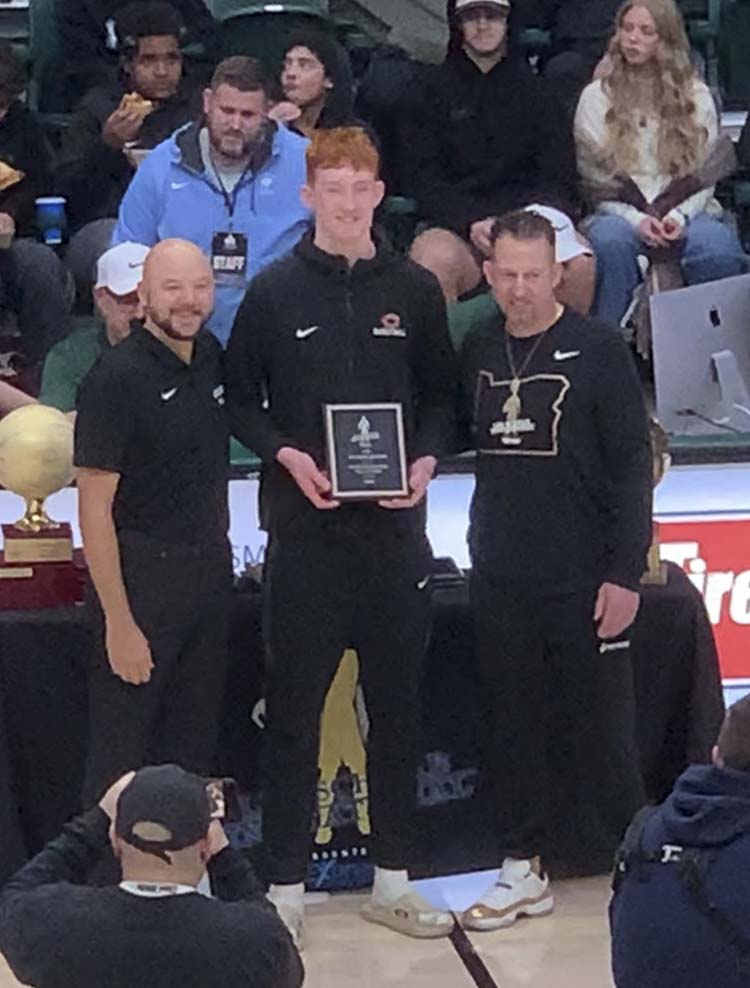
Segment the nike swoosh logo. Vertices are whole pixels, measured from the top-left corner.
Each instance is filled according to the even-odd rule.
[[[571,359],[580,356],[581,351],[577,350],[573,351],[564,351],[556,350],[553,355],[553,359],[556,361],[563,361]]]
[[[296,332],[296,338],[300,340],[304,339],[310,336],[319,330],[320,327],[316,325],[317,326],[312,326],[306,329],[298,329]]]
[[[161,397],[164,402],[168,401],[176,394],[178,389],[176,387],[172,389],[161,393]]]
[[[144,267],[143,266],[143,262],[128,262],[128,267],[133,270]]]
[[[171,184],[171,188],[174,190],[179,190],[185,188],[190,183],[186,182],[178,183],[173,181]]]

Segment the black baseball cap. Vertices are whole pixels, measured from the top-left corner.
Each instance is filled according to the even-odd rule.
[[[171,864],[168,852],[182,850],[195,844],[206,836],[211,822],[211,810],[205,780],[172,764],[144,768],[138,771],[119,797],[114,826],[115,833],[128,844],[145,853],[152,854]]]

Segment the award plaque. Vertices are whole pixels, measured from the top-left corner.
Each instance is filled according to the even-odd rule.
[[[336,500],[357,500],[409,497],[402,405],[398,403],[364,403],[360,404],[331,404],[324,407],[326,440],[332,495]]]

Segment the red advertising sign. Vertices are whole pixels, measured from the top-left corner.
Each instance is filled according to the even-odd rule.
[[[737,520],[704,520],[677,522],[663,521],[659,523],[662,557],[680,565],[703,596],[717,640],[723,678],[737,678],[750,679],[750,518]]]

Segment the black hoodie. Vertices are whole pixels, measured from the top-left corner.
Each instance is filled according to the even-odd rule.
[[[508,53],[489,73],[482,73],[462,49],[453,17],[449,50],[444,64],[424,73],[421,90],[415,101],[410,173],[411,192],[419,200],[421,213],[432,223],[467,237],[472,223],[536,201],[555,205],[569,212],[576,210],[576,171],[574,143],[570,125],[546,80],[535,76],[515,49],[511,23]]]
[[[567,44],[583,41],[598,41],[605,42],[612,34],[617,12],[623,0],[539,0],[539,11],[538,25],[552,30],[554,44],[561,49]]]
[[[0,193],[0,211],[12,216],[16,225],[16,235],[22,238],[34,235],[34,214],[36,197],[53,193],[51,173],[51,153],[41,124],[23,104],[16,99],[10,106],[5,117],[0,122],[0,161],[23,173],[24,178]]]
[[[402,531],[422,522],[418,509],[389,512],[371,504],[347,504],[332,512],[319,512],[305,499],[286,470],[276,463],[276,454],[284,445],[308,452],[320,467],[325,465],[324,403],[395,401],[403,403],[408,461],[449,452],[453,443],[456,373],[442,292],[432,274],[380,243],[373,260],[358,261],[351,269],[346,260],[320,251],[308,234],[289,255],[264,270],[253,281],[238,312],[227,351],[226,379],[233,434],[261,457],[264,467],[261,507],[262,524],[275,536],[288,531],[313,532],[342,525]]]
[[[286,47],[285,56],[295,47],[305,47],[314,54],[325,68],[326,75],[332,84],[316,126],[317,129],[330,129],[354,124],[356,120],[354,109],[354,80],[349,57],[345,49],[333,39],[319,32],[309,31],[295,36]],[[293,123],[290,129],[295,129]]]
[[[75,229],[95,219],[117,216],[120,204],[135,172],[122,151],[111,148],[102,138],[103,128],[110,116],[119,106],[124,94],[134,88],[124,81],[113,83],[106,83],[91,90],[80,103],[64,135],[63,150],[57,171],[57,181],[60,192],[67,197],[69,220]],[[136,142],[139,148],[152,149],[186,124],[201,117],[201,92],[190,82],[183,78],[175,95],[157,106],[145,119]]]

